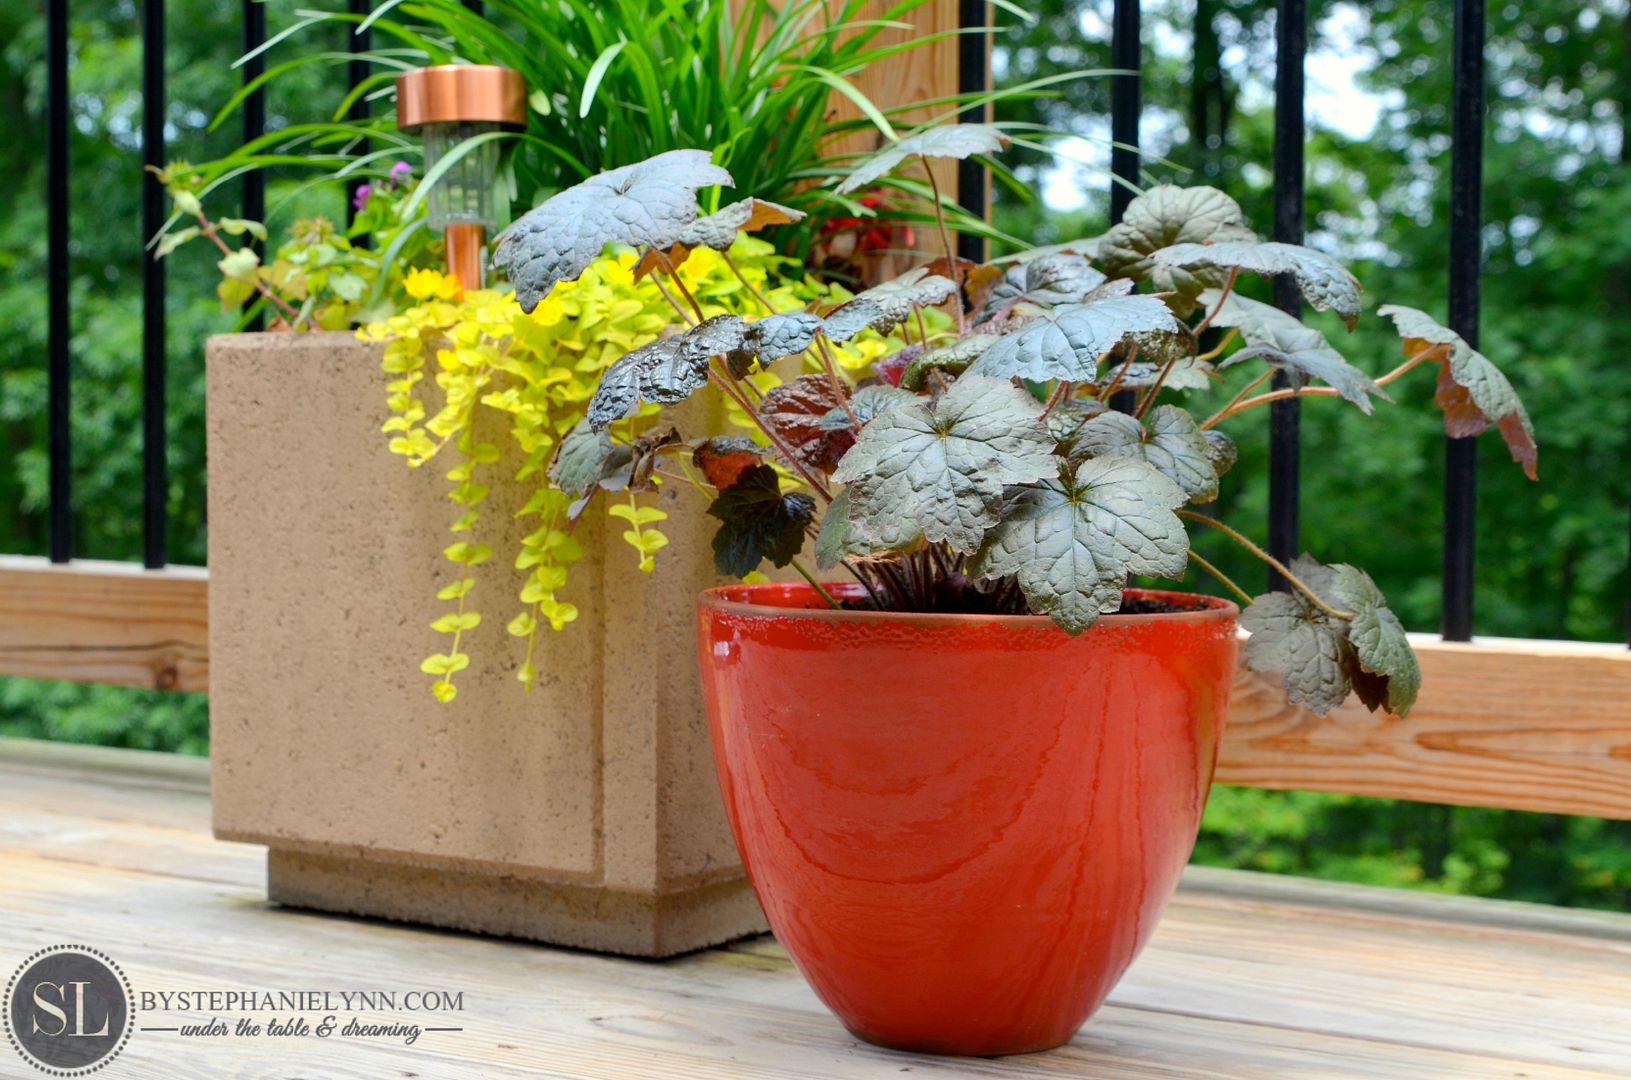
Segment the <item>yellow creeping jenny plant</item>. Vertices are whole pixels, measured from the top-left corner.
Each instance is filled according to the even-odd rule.
[[[458,574],[436,594],[451,607],[430,626],[451,639],[446,649],[424,659],[421,670],[437,679],[432,688],[439,701],[451,701],[457,692],[452,676],[469,665],[462,636],[483,618],[469,603],[476,568],[494,557],[491,546],[476,539],[481,505],[489,495],[491,466],[501,459],[501,447],[473,436],[477,409],[484,406],[509,414],[509,436],[526,456],[513,481],[531,485],[531,495],[520,513],[538,524],[512,556],[515,568],[526,573],[519,591],[520,611],[508,623],[509,633],[526,641],[526,654],[516,676],[529,690],[538,675],[533,652],[540,623],[559,631],[578,616],[577,607],[561,598],[570,565],[581,558],[570,497],[552,486],[546,473],[561,439],[578,424],[606,366],[677,324],[675,310],[650,277],[635,281],[632,252],[598,259],[577,281],[563,283],[528,316],[510,294],[489,289],[459,293],[457,281],[432,270],[412,270],[404,284],[416,306],[358,331],[361,340],[383,343],[390,418],[383,425],[393,452],[403,455],[410,467],[420,467],[451,446],[459,458],[445,474],[457,516],[450,527],[456,539],[442,552]],[[742,235],[729,254],[751,291],[717,252],[701,247],[677,271],[705,314],[764,315],[756,290],[779,312],[849,299],[843,288],[781,274],[789,262],[763,241]],[[622,537],[635,549],[641,571],[650,571],[667,538],[657,527],[667,514],[629,494],[626,500],[611,502],[607,513],[628,525]],[[903,343],[868,332],[835,351],[840,368],[854,377]],[[627,444],[653,424],[654,405],[613,426],[613,438]],[[763,391],[781,382],[774,373],[758,373],[752,379]]]

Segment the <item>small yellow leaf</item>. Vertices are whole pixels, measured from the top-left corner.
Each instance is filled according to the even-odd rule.
[[[475,584],[474,578],[464,578],[442,588],[436,595],[438,599],[445,600],[458,599],[468,594]]]

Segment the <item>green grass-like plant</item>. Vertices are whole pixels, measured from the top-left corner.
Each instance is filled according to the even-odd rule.
[[[911,17],[928,0],[903,0],[877,13],[863,0],[693,0],[490,0],[479,14],[457,0],[384,0],[369,15],[310,11],[251,55],[266,52],[267,70],[224,104],[213,122],[218,127],[239,109],[249,93],[311,64],[339,67],[355,58],[348,52],[318,51],[280,61],[281,52],[336,24],[369,31],[375,47],[358,55],[375,69],[328,117],[297,122],[245,144],[234,155],[197,167],[212,185],[261,167],[304,166],[319,170],[318,183],[377,176],[398,159],[419,160],[418,140],[397,132],[391,104],[396,76],[419,66],[464,62],[501,65],[521,72],[530,91],[525,131],[476,136],[502,140],[508,149],[506,177],[516,214],[597,173],[679,148],[705,147],[744,191],[822,216],[876,217],[877,210],[826,183],[847,173],[854,155],[841,152],[842,141],[858,132],[876,132],[875,143],[894,140],[899,116],[923,108],[944,118],[997,100],[1038,95],[1063,82],[1105,73],[1076,71],[1015,87],[884,106],[873,103],[857,86],[857,76],[871,65],[902,62],[914,50],[983,27],[891,38],[885,31],[913,29]],[[982,219],[961,212],[949,193],[935,193],[914,177],[883,176],[877,182],[906,196],[887,211],[891,220],[928,223],[937,200],[955,229],[999,237]],[[811,217],[804,225],[789,225],[783,247],[802,257],[816,237]],[[375,102],[375,116],[358,121],[346,117],[357,100]],[[443,169],[432,168],[419,188],[420,199],[439,181]],[[843,97],[860,115],[842,117],[835,104]],[[1018,8],[1006,3],[992,6],[1028,19]],[[473,139],[443,158],[444,169]]]

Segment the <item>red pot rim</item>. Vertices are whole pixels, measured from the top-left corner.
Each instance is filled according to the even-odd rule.
[[[722,586],[701,592],[698,607],[743,616],[808,619],[836,623],[908,623],[920,626],[982,626],[993,625],[1035,629],[1052,622],[1047,615],[1004,615],[853,610],[837,610],[830,608],[807,582],[768,582]],[[1239,608],[1232,600],[1171,590],[1126,588],[1126,596],[1175,603],[1200,605],[1195,611],[1102,615],[1094,626],[1127,626],[1154,620],[1192,622],[1229,621],[1239,616]],[[866,596],[864,588],[857,582],[826,582],[822,585],[837,599],[854,599]]]

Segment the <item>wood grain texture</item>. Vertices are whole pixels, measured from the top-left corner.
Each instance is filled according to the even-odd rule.
[[[872,48],[882,48],[937,34],[947,35],[864,69],[852,79],[857,88],[886,114],[899,133],[948,113],[950,107],[943,105],[889,112],[908,103],[953,97],[959,90],[959,5],[951,0],[939,0],[916,9],[902,21],[911,22],[911,29],[883,28],[871,41]],[[917,262],[944,254],[941,241],[933,225],[914,226],[914,249],[920,254],[916,257],[897,255],[879,260],[871,270],[874,280],[885,280]],[[834,142],[833,152],[856,155],[856,161],[882,146],[888,139],[870,124]],[[939,158],[930,163],[934,178],[944,196],[957,199],[958,161]],[[830,96],[833,118],[846,121],[862,116],[858,107],[845,96],[836,92]],[[862,18],[881,18],[892,5],[878,0],[865,8]],[[924,177],[920,164],[902,167],[902,175]],[[988,87],[990,34],[986,36]],[[844,0],[830,0],[836,10]]]
[[[308,915],[270,907],[260,897],[260,849],[209,838],[207,788],[179,777],[156,784],[148,767],[126,779],[106,767],[78,768],[73,749],[24,755],[0,744],[0,958],[63,941],[84,941],[113,955],[136,990],[439,989],[465,993],[463,1012],[371,1015],[464,1030],[423,1034],[412,1047],[388,1040],[195,1039],[139,1030],[107,1074],[138,1080],[355,1080],[391,1076],[457,1078],[756,1078],[812,1080],[891,1076],[1218,1080],[1588,1078],[1631,1075],[1631,917],[1570,912],[1223,871],[1191,871],[1150,946],[1102,1011],[1060,1051],[1009,1059],[951,1060],[884,1052],[857,1042],[832,1020],[769,937],[656,964],[354,919]],[[173,1026],[187,1017],[160,1010],[137,1017],[139,1026]],[[10,1048],[0,1044],[0,1076],[16,1072]]]
[[[1327,791],[1434,802],[1631,819],[1631,649],[1609,644],[1484,638],[1472,644],[1442,642],[1432,635],[1411,635],[1424,674],[1420,700],[1407,719],[1369,713],[1353,699],[1324,719],[1288,704],[1276,679],[1242,672],[1235,689],[1216,778],[1221,782],[1259,787]]]
[[[185,691],[207,690],[207,573],[203,568],[176,566],[150,572],[133,563],[84,560],[55,565],[42,558],[0,555],[0,674]]]
[[[1368,712],[1353,700],[1324,719],[1288,704],[1275,679],[1241,671],[1218,764],[1218,782],[1270,788],[1340,792],[1390,798],[1631,819],[1631,651],[1614,644],[1491,638],[1461,645],[1412,634],[1424,673],[1422,698],[1407,720]],[[36,558],[0,555],[0,674],[199,691],[207,690],[207,571],[189,566],[148,572],[130,564],[84,561],[58,566]]]

